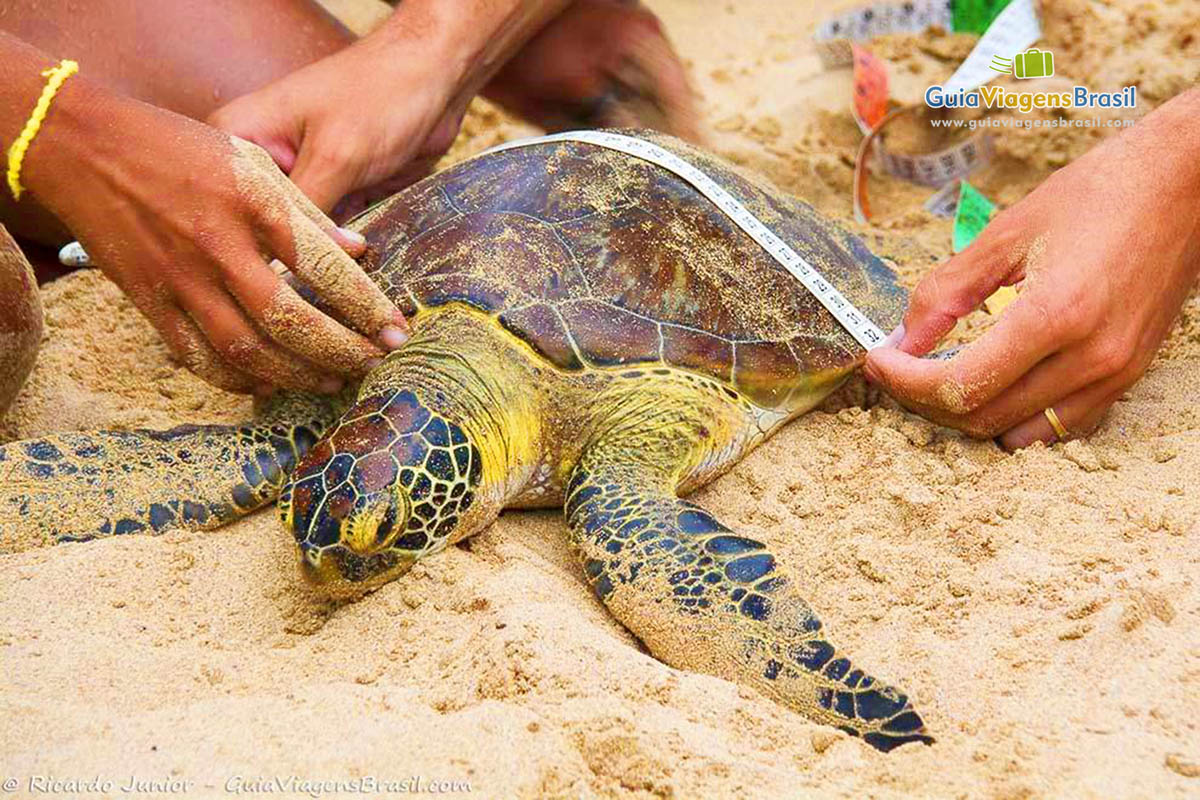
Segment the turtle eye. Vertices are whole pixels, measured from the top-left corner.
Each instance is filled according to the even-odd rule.
[[[379,494],[353,509],[341,522],[340,541],[349,550],[361,556],[373,555],[387,548],[404,528],[408,520],[410,506],[405,491],[393,491]]]

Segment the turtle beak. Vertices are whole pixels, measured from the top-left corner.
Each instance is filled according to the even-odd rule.
[[[359,596],[401,576],[411,568],[413,560],[400,557],[390,551],[364,557],[352,552],[340,544],[323,547],[305,542],[299,544],[301,574],[307,582],[319,588],[322,593],[332,597],[344,597]]]
[[[335,583],[341,580],[341,573],[335,557],[324,552],[328,549],[302,542],[300,546],[300,565],[305,580],[315,585],[327,585]]]

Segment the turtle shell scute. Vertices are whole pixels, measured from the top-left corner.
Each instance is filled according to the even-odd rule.
[[[732,385],[766,408],[787,408],[816,377],[833,380],[861,362],[865,352],[814,296],[725,214],[680,177],[660,167],[622,153],[583,143],[556,141],[475,157],[430,177],[367,211],[351,225],[368,238],[367,269],[393,299],[420,309],[461,302],[495,316],[503,328],[559,369],[574,370],[657,362],[704,374]],[[886,331],[899,323],[907,299],[891,271],[857,239],[801,202],[709,154],[661,134],[630,131],[682,156],[711,176],[811,264],[851,302]]]

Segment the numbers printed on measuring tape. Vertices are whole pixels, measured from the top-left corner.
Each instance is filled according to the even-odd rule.
[[[511,141],[496,146],[483,153],[491,153],[546,143],[571,141],[595,145],[627,154],[664,168],[686,181],[715,205],[810,291],[860,345],[869,350],[878,345],[884,338],[882,331],[853,305],[810,264],[727,191],[700,169],[673,153],[645,139],[602,131],[580,130]]]

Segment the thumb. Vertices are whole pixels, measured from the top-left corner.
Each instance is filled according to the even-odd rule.
[[[285,140],[272,138],[264,141],[256,141],[252,138],[248,138],[265,149],[282,172],[287,173],[292,171],[296,162],[297,155],[290,143]]]
[[[207,123],[231,135],[253,143],[265,149],[282,172],[287,173],[293,169],[297,156],[296,149],[293,143],[295,137],[284,128],[270,124],[270,119],[261,117],[252,106],[246,109],[247,97],[239,99],[211,113],[207,119]]]
[[[337,202],[354,188],[353,170],[324,150],[306,140],[302,144],[294,166],[289,175],[292,181],[319,209],[328,214]]]
[[[1020,261],[1005,256],[1003,244],[1009,238],[998,232],[988,231],[965,250],[953,257],[924,277],[913,292],[901,329],[888,344],[910,354],[919,355],[929,352],[955,325],[959,319],[979,307],[997,288],[1020,281]]]

